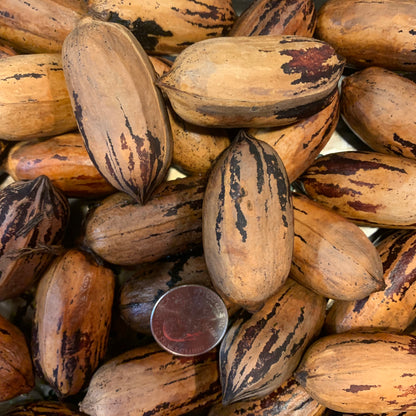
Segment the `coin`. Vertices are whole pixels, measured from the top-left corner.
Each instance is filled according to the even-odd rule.
[[[150,320],[151,331],[156,342],[163,348],[173,354],[181,356],[196,356],[208,352],[220,342],[226,331],[228,322],[228,315],[226,307],[220,296],[212,290],[201,285],[191,284],[176,287],[168,291],[158,300],[153,309]]]

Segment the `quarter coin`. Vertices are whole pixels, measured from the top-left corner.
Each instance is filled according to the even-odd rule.
[[[159,345],[170,353],[181,356],[196,356],[208,352],[220,342],[226,331],[228,322],[228,315],[226,307],[220,296],[209,288],[199,285],[183,285],[172,289],[167,292],[158,300],[153,309],[150,320],[151,330],[154,338]]]

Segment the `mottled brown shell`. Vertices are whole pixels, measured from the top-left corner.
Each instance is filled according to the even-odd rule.
[[[233,143],[219,158],[210,174],[203,202],[203,245],[206,262],[214,287],[232,301],[249,310],[255,310],[261,307],[265,300],[278,290],[287,278],[290,269],[293,247],[293,211],[288,179],[283,163],[272,147],[267,144],[247,135],[244,131],[240,131]]]
[[[122,317],[127,324],[136,331],[149,334],[151,333],[150,326],[150,319],[153,308],[160,297],[169,290],[180,285],[191,284],[197,284],[210,287],[211,283],[204,257],[200,250],[195,250],[174,257],[170,256],[157,262],[142,265],[121,287],[120,292],[119,310]]]
[[[274,296],[269,298],[262,308],[251,316],[243,316],[232,324],[221,343],[220,354],[220,372],[222,389],[223,405],[239,401],[262,397],[270,393],[290,378],[308,345],[319,333],[324,321],[326,303],[326,299],[308,290],[289,278]]]
[[[225,129],[201,127],[188,123],[182,119],[170,109],[168,111],[172,131],[173,143],[173,157],[172,162],[175,167],[186,174],[191,175],[208,174],[219,155],[230,145],[230,138],[228,133]]]
[[[347,151],[331,153],[318,158],[314,163],[299,179],[307,194],[316,201],[359,224],[387,228],[416,228],[416,212],[414,208],[413,200],[416,190],[416,161],[407,158],[375,152],[357,151]]]
[[[10,44],[2,39],[1,41],[0,39],[0,59],[3,59],[8,57],[11,56],[17,55],[18,53]]]
[[[273,147],[277,151],[283,162],[289,178],[290,183],[295,180],[311,165],[330,139],[336,128],[339,118],[339,95],[338,90],[335,90],[330,102],[324,109],[306,118],[302,119],[295,123],[285,126],[270,128],[251,128],[247,130],[247,133],[260,140],[264,141]]]
[[[83,15],[86,14],[87,10],[87,0],[53,0],[54,2],[78,12]]]
[[[319,9],[315,36],[326,41],[332,45],[340,55],[345,57],[349,66],[359,67],[378,66],[393,70],[412,71],[416,69],[415,33],[416,19],[416,3],[412,0],[329,0]]]
[[[360,413],[360,416],[412,416],[416,416],[416,411],[406,411],[402,412],[398,411],[400,412],[384,412],[380,415],[380,414],[369,413],[365,413],[365,414]],[[355,416],[358,414],[353,414],[347,413],[349,414],[343,413],[342,412],[342,416]],[[328,413],[328,416],[334,415],[333,414],[333,413]],[[339,414],[337,413],[336,413],[337,415]]]
[[[41,176],[33,180],[13,182],[0,191],[0,233],[1,237],[0,252],[0,300],[15,297],[22,293],[33,284],[52,260],[55,253],[61,246],[69,219],[69,201],[51,183],[47,177]]]
[[[312,38],[293,36],[277,36],[224,37],[202,41],[188,47],[176,58],[171,70],[159,80],[158,84],[167,95],[175,112],[182,118],[192,124],[215,127],[267,127],[290,124],[319,111],[328,105],[343,70],[344,62],[329,44]]]
[[[6,401],[20,395],[31,391],[35,383],[30,353],[24,336],[20,329],[14,325],[0,314],[0,401]]]
[[[387,333],[359,333],[349,332],[322,337],[308,348],[295,374],[295,378],[313,398],[330,409],[340,412],[365,413],[379,413],[395,411],[416,411],[416,395],[414,387],[416,374],[413,370],[416,365],[416,336]]]
[[[73,408],[76,406],[70,406],[64,403],[58,401],[48,400],[41,400],[32,402],[15,406],[9,411],[4,416],[84,416]]]
[[[401,412],[399,411],[397,412],[383,412],[382,414],[366,413],[361,413],[358,415],[363,416],[416,416],[416,411],[405,411]],[[327,411],[324,416],[331,416],[340,415],[340,413],[327,410]],[[357,416],[357,414],[347,413],[342,413],[342,416]]]
[[[90,198],[103,197],[117,190],[106,181],[92,163],[85,148],[83,140],[79,133],[65,133],[67,134],[52,137],[47,139],[40,139],[16,143],[7,154],[6,169],[9,175],[15,180],[33,179],[41,175],[48,176],[54,186],[61,190],[67,197]]]
[[[316,22],[316,15],[315,4],[313,0],[255,0],[251,4],[236,20],[229,34],[231,36],[275,35],[292,35],[312,37],[315,30]]]
[[[219,404],[212,407],[208,416],[238,416],[242,415],[259,416],[277,415],[282,416],[321,416],[324,412],[326,408],[314,399],[291,377],[287,381],[267,395],[258,399],[253,399],[245,401],[241,401],[227,405]]]
[[[26,54],[11,56],[6,59],[0,59],[0,139],[11,140],[26,140],[45,137],[64,133],[75,129],[77,124],[74,116],[62,68],[61,58],[59,54],[38,53],[40,54]]]
[[[202,244],[202,206],[206,183],[206,177],[188,177],[167,182],[161,185],[156,191],[153,197],[144,205],[140,205],[127,195],[123,193],[117,193],[108,197],[88,216],[85,227],[85,244],[105,260],[111,263],[122,265],[132,265],[155,261],[165,256],[177,254]]]
[[[172,62],[166,58],[154,56],[149,55],[149,59],[156,73],[159,77],[163,75],[165,73],[169,72]]]
[[[36,309],[34,318],[33,341],[34,360],[37,368],[46,380],[56,391],[62,397],[76,394],[84,387],[103,358],[106,351],[110,327],[111,315],[115,284],[113,272],[109,269],[98,264],[91,256],[76,249],[72,249],[55,259],[43,276],[39,283],[36,294]]]
[[[2,0],[0,7],[0,38],[5,39],[19,50],[34,53],[51,53],[60,52],[64,40],[84,14],[79,7],[75,7],[71,6],[69,1],[32,0],[28,1],[22,0]]]
[[[182,415],[192,410],[215,404],[221,397],[218,368],[218,351],[213,351],[202,356],[184,359],[173,355],[160,349],[155,343],[146,346],[134,349],[114,358],[103,365],[96,371],[88,387],[87,393],[80,404],[80,410],[91,416],[115,416],[146,415],[175,416]]]
[[[87,150],[92,161],[99,171],[115,188],[128,194],[141,203],[145,202],[160,182],[164,179],[170,164],[172,153],[172,141],[167,113],[161,93],[154,84],[156,77],[154,69],[146,53],[130,31],[120,24],[94,21],[86,17],[66,38],[62,49],[64,72],[75,116]]]
[[[291,276],[299,283],[330,299],[349,300],[363,299],[372,293],[384,289],[383,269],[380,256],[375,247],[362,230],[356,225],[335,212],[329,210],[301,195],[293,194],[294,218],[294,246],[291,272]]]
[[[359,138],[375,151],[397,155],[416,159],[416,118],[413,113],[414,108],[413,104],[416,100],[416,83],[391,71],[378,67],[370,67],[345,77],[342,82],[341,112],[344,120]]]
[[[385,290],[373,293],[367,297],[354,302],[334,302],[329,310],[326,320],[326,328],[329,333],[337,333],[349,331],[371,331],[402,332],[409,326],[416,317],[416,285],[415,281],[416,271],[416,232],[412,230],[399,230],[387,236],[377,245],[377,249],[380,254],[383,265],[384,275],[386,286]]]
[[[0,138],[0,171],[1,173],[5,172],[6,174],[6,163],[9,152],[14,145],[16,143],[10,141],[2,140]]]
[[[228,32],[234,21],[235,16],[232,0],[205,0],[201,1],[185,0],[165,0],[161,1],[153,0],[126,1],[122,0],[87,0],[89,13],[101,20],[123,24],[130,29],[146,51],[153,54],[176,54],[191,44],[209,38],[223,36]]]

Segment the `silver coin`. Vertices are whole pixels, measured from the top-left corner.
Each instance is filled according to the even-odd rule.
[[[228,315],[226,307],[220,296],[209,288],[199,285],[183,285],[170,290],[159,299],[153,308],[150,320],[151,330],[154,338],[159,345],[170,353],[181,356],[196,356],[208,352],[220,342],[226,332],[228,321]]]

